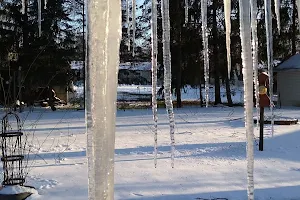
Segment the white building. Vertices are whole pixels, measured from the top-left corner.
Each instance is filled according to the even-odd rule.
[[[295,54],[295,55],[291,57],[287,60],[282,63],[275,68],[275,72],[277,72],[277,91],[279,104],[283,106],[300,106],[300,88],[299,90],[300,82],[300,54]]]

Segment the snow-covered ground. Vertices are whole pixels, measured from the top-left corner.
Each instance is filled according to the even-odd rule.
[[[152,90],[152,86],[150,85],[118,85],[118,90],[117,88],[118,93],[117,98],[119,101],[138,100],[138,99],[150,101],[151,97]],[[182,95],[182,100],[191,101],[198,101],[200,98],[200,91],[198,87],[192,87],[188,85],[181,89]],[[243,96],[243,92],[242,83],[235,85],[231,85],[232,99],[233,103],[242,103],[244,98]],[[220,88],[222,102],[227,102],[226,91],[224,86],[221,86],[221,90]],[[77,92],[77,97],[83,95],[83,87],[78,85],[74,87]],[[209,92],[210,101],[214,101],[214,86],[211,86]],[[176,100],[176,96],[173,95],[173,100]],[[205,93],[204,95],[204,89],[202,89],[202,93],[204,97]],[[159,87],[158,86],[157,91],[161,88]]]
[[[165,109],[159,109],[158,144],[159,144],[158,167],[154,169],[153,150],[152,114],[151,109],[129,110],[119,110],[117,114],[115,154],[115,200],[139,199],[148,200],[185,200],[201,198],[211,199],[225,197],[231,200],[246,200],[246,139],[243,118],[243,107],[212,107],[208,108],[190,107],[175,109],[176,127],[176,148],[175,169],[171,168],[169,126]],[[40,199],[45,200],[87,200],[87,176],[86,139],[84,117],[84,111],[59,110],[54,113],[48,109],[37,109],[32,113],[22,112],[22,118],[26,118],[24,126],[31,142],[30,169],[27,178],[27,184],[35,187],[39,194],[31,195],[30,200]],[[265,151],[259,153],[258,146],[255,146],[255,195],[257,200],[293,200],[300,199],[300,124],[289,126],[276,126],[274,138],[270,134],[270,126],[265,127]],[[300,118],[300,108],[276,109],[276,115]],[[255,130],[256,138],[259,132]]]

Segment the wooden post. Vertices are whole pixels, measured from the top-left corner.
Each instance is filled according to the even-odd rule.
[[[264,135],[263,133],[264,125],[264,107],[260,107],[260,131],[259,146],[259,151],[263,151],[263,141],[264,137],[263,139]],[[257,118],[257,122],[258,124],[258,120]]]

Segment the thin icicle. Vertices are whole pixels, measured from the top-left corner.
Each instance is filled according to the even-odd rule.
[[[135,44],[136,28],[136,0],[132,0],[132,26],[133,30],[132,41],[132,56],[135,57]]]
[[[126,17],[127,31],[127,35],[128,39],[127,42],[128,52],[130,52],[131,42],[130,35],[131,37],[130,32],[130,0],[126,0],[126,11],[127,9],[126,13],[127,13]]]
[[[230,39],[231,31],[231,0],[224,0],[224,10],[225,16],[226,34],[226,42],[227,56],[228,72],[228,76],[230,79],[231,67],[231,47],[230,49],[231,41],[231,37]]]
[[[189,0],[185,0],[185,24],[189,23],[188,22],[189,14]]]
[[[22,6],[21,13],[24,14],[25,14],[26,4],[26,0],[22,0]]]
[[[201,8],[202,26],[202,32],[203,48],[204,66],[204,70],[205,88],[205,95],[206,107],[208,107],[209,103],[209,54],[208,39],[207,20],[207,0],[201,0]]]
[[[154,165],[156,169],[157,163],[157,123],[158,119],[157,112],[157,42],[157,2],[156,0],[152,0],[152,15],[151,19],[152,37],[151,36],[152,42],[152,106],[154,125],[154,130],[153,128],[154,134]]]
[[[265,8],[265,19],[267,46],[267,52],[268,64],[269,84],[269,91],[270,101],[271,121],[271,134],[273,137],[274,133],[274,124],[273,99],[273,44],[272,25],[272,15],[271,4],[271,0],[264,0]]]
[[[42,8],[41,5],[42,7],[41,0],[38,0],[38,34],[40,38],[41,36],[41,14]]]
[[[44,9],[47,9],[47,0],[44,0]]]
[[[275,10],[277,22],[277,27],[279,34],[280,32],[280,28],[281,30],[280,25],[280,0],[274,0],[275,6]]]
[[[258,45],[257,26],[257,0],[250,0],[251,8],[251,23],[252,41],[252,56],[254,75],[254,86],[255,91],[256,107],[257,123],[256,123],[258,128],[259,126],[259,92],[258,73]]]
[[[163,53],[164,75],[164,91],[165,103],[168,115],[169,115],[170,128],[171,148],[171,165],[173,169],[174,167],[175,145],[175,140],[174,136],[175,130],[175,122],[174,117],[173,106],[171,96],[171,62],[170,41],[170,27],[169,6],[169,0],[163,0],[161,1],[162,5],[161,7],[162,17],[163,41]]]
[[[300,21],[300,0],[296,0],[297,7],[298,13],[298,21]],[[300,23],[298,22],[299,30],[300,28]]]
[[[254,200],[254,182],[253,178],[254,166],[254,153],[253,142],[254,138],[253,129],[253,71],[251,55],[251,35],[250,12],[250,4],[249,0],[239,0],[240,18],[240,33],[242,48],[243,75],[244,83],[244,88],[245,92],[244,93],[245,115],[245,120],[247,143],[247,174],[248,186],[247,188],[248,200]]]

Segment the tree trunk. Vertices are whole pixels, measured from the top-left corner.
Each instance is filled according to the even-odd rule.
[[[180,0],[176,0],[176,7],[175,12],[176,10],[174,24],[176,31],[175,35],[176,47],[175,51],[177,51],[176,56],[177,54],[177,58],[175,59],[176,65],[175,63],[176,69],[176,86],[175,91],[176,89],[177,104],[177,108],[181,108],[182,106],[181,95],[182,77],[182,51],[181,53],[182,43],[181,37],[182,31],[182,25],[181,14],[182,16],[181,7],[181,2]]]
[[[202,88],[202,80],[200,76],[200,83],[199,87],[200,97],[200,106],[203,107],[203,101]]]
[[[296,0],[293,0],[293,8],[292,23],[292,38],[291,36],[292,44],[292,55],[296,54],[296,29],[297,31],[296,26],[296,15],[297,11],[296,6]]]
[[[232,99],[231,96],[230,81],[228,75],[225,77],[226,92],[226,93],[228,104],[228,106],[232,107],[233,105]]]
[[[213,25],[212,29],[213,41],[213,55],[214,69],[215,93],[215,105],[222,103],[221,101],[220,88],[220,83],[218,67],[218,45],[217,40],[218,42],[217,23],[217,0],[213,0]]]

